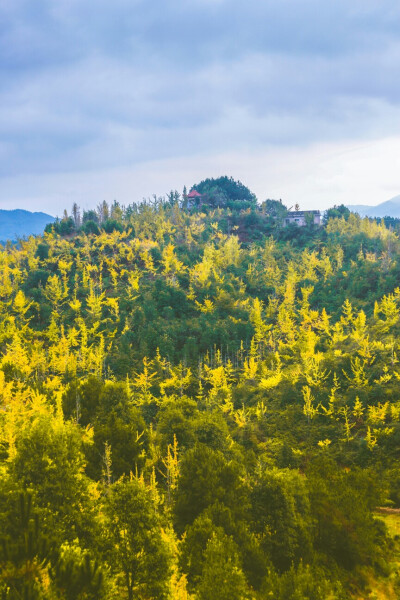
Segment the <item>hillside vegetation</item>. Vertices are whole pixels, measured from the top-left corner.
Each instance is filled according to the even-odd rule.
[[[116,203],[80,215],[78,207],[40,236],[0,250],[0,536],[0,598],[50,599],[301,600],[368,598],[396,598],[400,593],[396,543],[375,511],[377,506],[400,507],[399,443],[400,439],[400,243],[396,233],[380,223],[358,217],[342,207],[328,211],[324,226],[281,227],[285,206],[270,200],[257,207],[252,196],[237,199],[209,179],[197,186],[207,201],[191,208],[175,191],[165,199],[122,208]]]

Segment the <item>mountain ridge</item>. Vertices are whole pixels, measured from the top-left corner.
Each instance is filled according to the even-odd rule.
[[[353,212],[357,212],[361,217],[367,216],[372,217],[380,217],[382,218],[386,216],[395,217],[400,217],[400,194],[394,197],[377,205],[373,206],[365,205],[347,205],[347,208]]]
[[[44,229],[47,224],[55,221],[55,217],[43,212],[33,212],[23,209],[14,209],[8,210],[4,209],[0,209],[0,240],[4,242],[9,240],[14,241],[19,238],[31,235],[37,235],[43,233]]]

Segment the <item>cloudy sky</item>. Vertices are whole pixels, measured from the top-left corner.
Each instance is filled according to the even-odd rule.
[[[205,177],[228,174],[248,185],[260,199],[281,198],[289,205],[298,202],[302,208],[325,208],[339,202],[376,204],[400,193],[400,3],[389,0],[142,0],[0,0],[0,208],[25,208],[59,214],[76,201],[83,207],[93,206],[104,199],[126,204],[150,195],[190,186]]]

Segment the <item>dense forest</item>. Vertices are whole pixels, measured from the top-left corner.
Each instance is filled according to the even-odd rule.
[[[96,209],[82,212],[76,205],[43,234],[0,247],[0,595],[1,599],[290,600],[396,599],[400,594],[400,549],[385,513],[400,506],[400,243],[395,225],[359,217],[342,206],[326,211],[322,225],[282,226],[287,209],[280,201],[268,200],[260,204],[244,185],[226,177],[195,185],[202,198],[191,203],[186,190],[126,207],[104,202]]]

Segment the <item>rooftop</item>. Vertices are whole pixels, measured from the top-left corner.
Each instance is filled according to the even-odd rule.
[[[192,190],[188,195],[187,197],[189,198],[200,197],[201,197],[201,194],[196,190]]]
[[[288,211],[287,216],[294,217],[300,217],[305,215],[308,214],[320,215],[320,211],[318,210],[308,210],[304,211]]]

